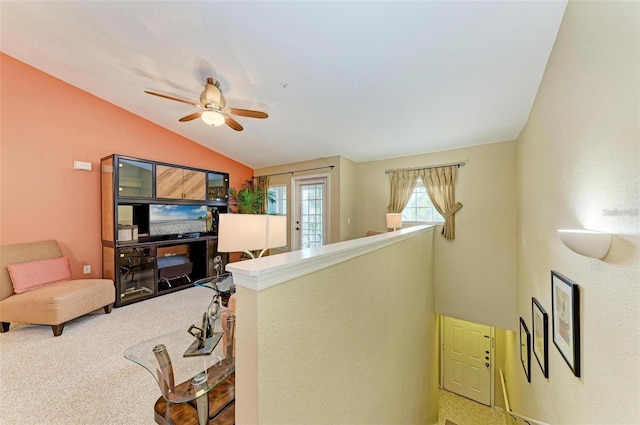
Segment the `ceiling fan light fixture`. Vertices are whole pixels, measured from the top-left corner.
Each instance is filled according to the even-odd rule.
[[[202,120],[207,124],[213,126],[221,126],[225,124],[225,117],[221,114],[214,111],[206,111],[201,114],[201,116]]]
[[[191,105],[199,110],[177,120],[180,122],[188,122],[196,119],[200,117],[206,124],[217,127],[225,124],[236,131],[243,131],[243,126],[232,118],[231,115],[236,115],[251,118],[264,119],[268,117],[267,113],[253,110],[236,108],[230,108],[226,107],[226,101],[219,87],[219,82],[212,78],[208,78],[204,89],[200,95],[200,102],[198,103],[190,100],[151,91],[145,89],[145,93],[171,100]]]
[[[224,108],[226,106],[226,102],[219,88],[219,82],[211,78],[208,78],[205,87],[200,96],[200,101],[202,105],[206,108],[213,106],[220,108]]]

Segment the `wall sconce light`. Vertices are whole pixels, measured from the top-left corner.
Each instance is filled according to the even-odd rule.
[[[402,214],[400,213],[387,213],[386,216],[386,223],[387,229],[393,229],[394,231],[402,227]]]
[[[272,215],[244,214],[219,214],[218,241],[218,252],[245,252],[252,258],[259,258],[264,254],[267,249],[285,246],[287,243],[287,225],[286,216]],[[251,251],[260,251],[257,257]]]
[[[610,248],[611,240],[611,234],[601,232],[579,229],[558,229],[557,232],[560,239],[566,247],[579,254],[593,258],[601,259],[607,254]]]

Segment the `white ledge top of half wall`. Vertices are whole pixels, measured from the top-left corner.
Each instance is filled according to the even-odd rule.
[[[370,252],[415,236],[423,232],[432,231],[435,226],[421,225],[392,232],[384,233],[326,245],[318,247],[306,249],[227,264],[226,270],[232,274],[236,285],[253,290],[258,291],[301,276],[329,267]]]

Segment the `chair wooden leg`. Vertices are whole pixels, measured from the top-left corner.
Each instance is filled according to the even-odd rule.
[[[10,323],[8,322],[0,322],[1,324],[0,333],[4,333],[9,331],[10,327]]]
[[[107,314],[111,313],[113,306],[113,304],[110,304],[103,307],[103,308],[106,314]]]
[[[66,323],[61,323],[63,324],[55,325],[51,325],[54,337],[60,336],[62,334],[64,327]]]

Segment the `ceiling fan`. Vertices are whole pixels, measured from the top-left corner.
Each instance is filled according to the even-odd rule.
[[[240,116],[263,119],[269,117],[266,113],[259,111],[227,107],[225,99],[219,87],[219,82],[213,78],[208,78],[200,97],[200,102],[192,101],[171,96],[146,90],[145,93],[156,96],[188,104],[194,106],[200,110],[179,119],[180,122],[185,122],[200,118],[206,123],[212,126],[220,126],[225,124],[237,131],[242,131],[243,127],[235,120],[229,114]]]

